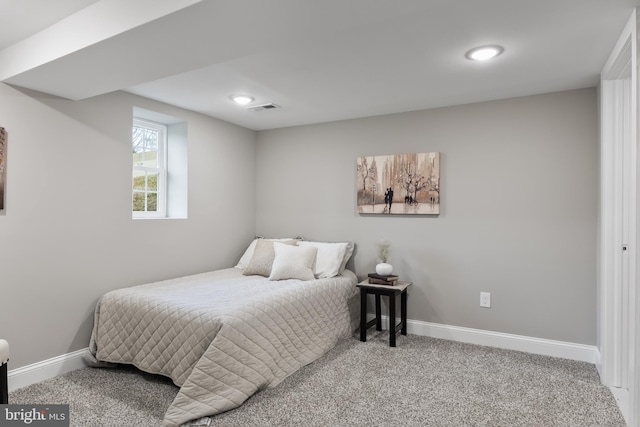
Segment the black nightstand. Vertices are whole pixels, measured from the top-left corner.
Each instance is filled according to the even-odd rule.
[[[360,288],[361,302],[360,341],[366,342],[366,331],[375,324],[377,332],[382,330],[381,315],[381,305],[380,296],[387,296],[389,299],[389,342],[391,347],[396,347],[396,334],[399,330],[402,335],[406,335],[406,322],[407,288],[413,284],[410,282],[398,281],[394,286],[384,285],[370,284],[367,279],[356,285]],[[367,294],[375,294],[375,318],[368,322],[366,321],[367,309]],[[401,320],[399,324],[395,325],[396,317],[396,302],[395,298],[398,293],[401,297]]]

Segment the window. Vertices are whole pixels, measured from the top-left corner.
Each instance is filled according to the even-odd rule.
[[[159,218],[184,219],[188,218],[188,123],[184,119],[133,106],[132,115],[133,122],[132,135],[132,217],[136,219]]]
[[[132,192],[132,209],[134,218],[157,217],[166,217],[167,145],[167,129],[165,125],[140,119],[134,117],[132,136],[133,167]]]

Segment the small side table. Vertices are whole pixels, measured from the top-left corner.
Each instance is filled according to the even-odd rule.
[[[360,288],[361,304],[360,341],[366,342],[366,331],[375,324],[377,332],[382,330],[381,313],[381,303],[380,296],[387,296],[389,299],[389,342],[391,347],[396,347],[396,334],[399,330],[402,335],[406,335],[406,321],[407,289],[413,282],[398,281],[396,285],[391,286],[385,285],[370,284],[367,278],[356,286]],[[366,321],[367,309],[367,294],[375,294],[375,318],[368,322]],[[396,317],[396,302],[395,298],[398,293],[401,297],[401,320],[399,324],[395,325]]]

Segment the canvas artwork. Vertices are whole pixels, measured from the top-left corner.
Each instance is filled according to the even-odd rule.
[[[356,160],[357,172],[357,212],[364,214],[417,214],[422,215],[439,214],[440,206],[440,152],[428,152],[424,153],[401,154],[378,156],[360,157]]]
[[[5,208],[5,193],[6,171],[6,132],[4,128],[0,127],[0,212],[3,212]]]

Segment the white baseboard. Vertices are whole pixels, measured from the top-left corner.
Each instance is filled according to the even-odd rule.
[[[596,352],[596,360],[595,365],[600,379],[602,380],[603,376],[602,369],[602,362],[600,350],[597,346],[595,350]]]
[[[82,356],[88,351],[88,347],[77,351],[59,356],[29,365],[8,371],[8,388],[10,392],[17,389],[78,369],[86,366]]]
[[[413,320],[407,320],[407,332],[411,334],[501,348],[598,364],[600,362],[597,347],[585,345],[489,331]],[[9,392],[86,366],[83,356],[89,349],[86,348],[23,367],[8,371],[8,382]],[[383,329],[387,329],[388,316],[382,316]],[[368,320],[372,319],[374,315],[368,314]]]
[[[414,320],[407,320],[407,333],[412,334],[474,344],[494,347],[574,360],[596,364],[599,360],[597,347],[593,346],[531,337],[455,326],[446,325]],[[388,316],[382,316],[383,329],[387,329]],[[368,314],[367,319],[373,319],[374,315]]]
[[[626,423],[630,426],[629,413],[629,393],[627,389],[618,388],[614,387],[609,387],[609,388],[613,395],[624,418]]]

